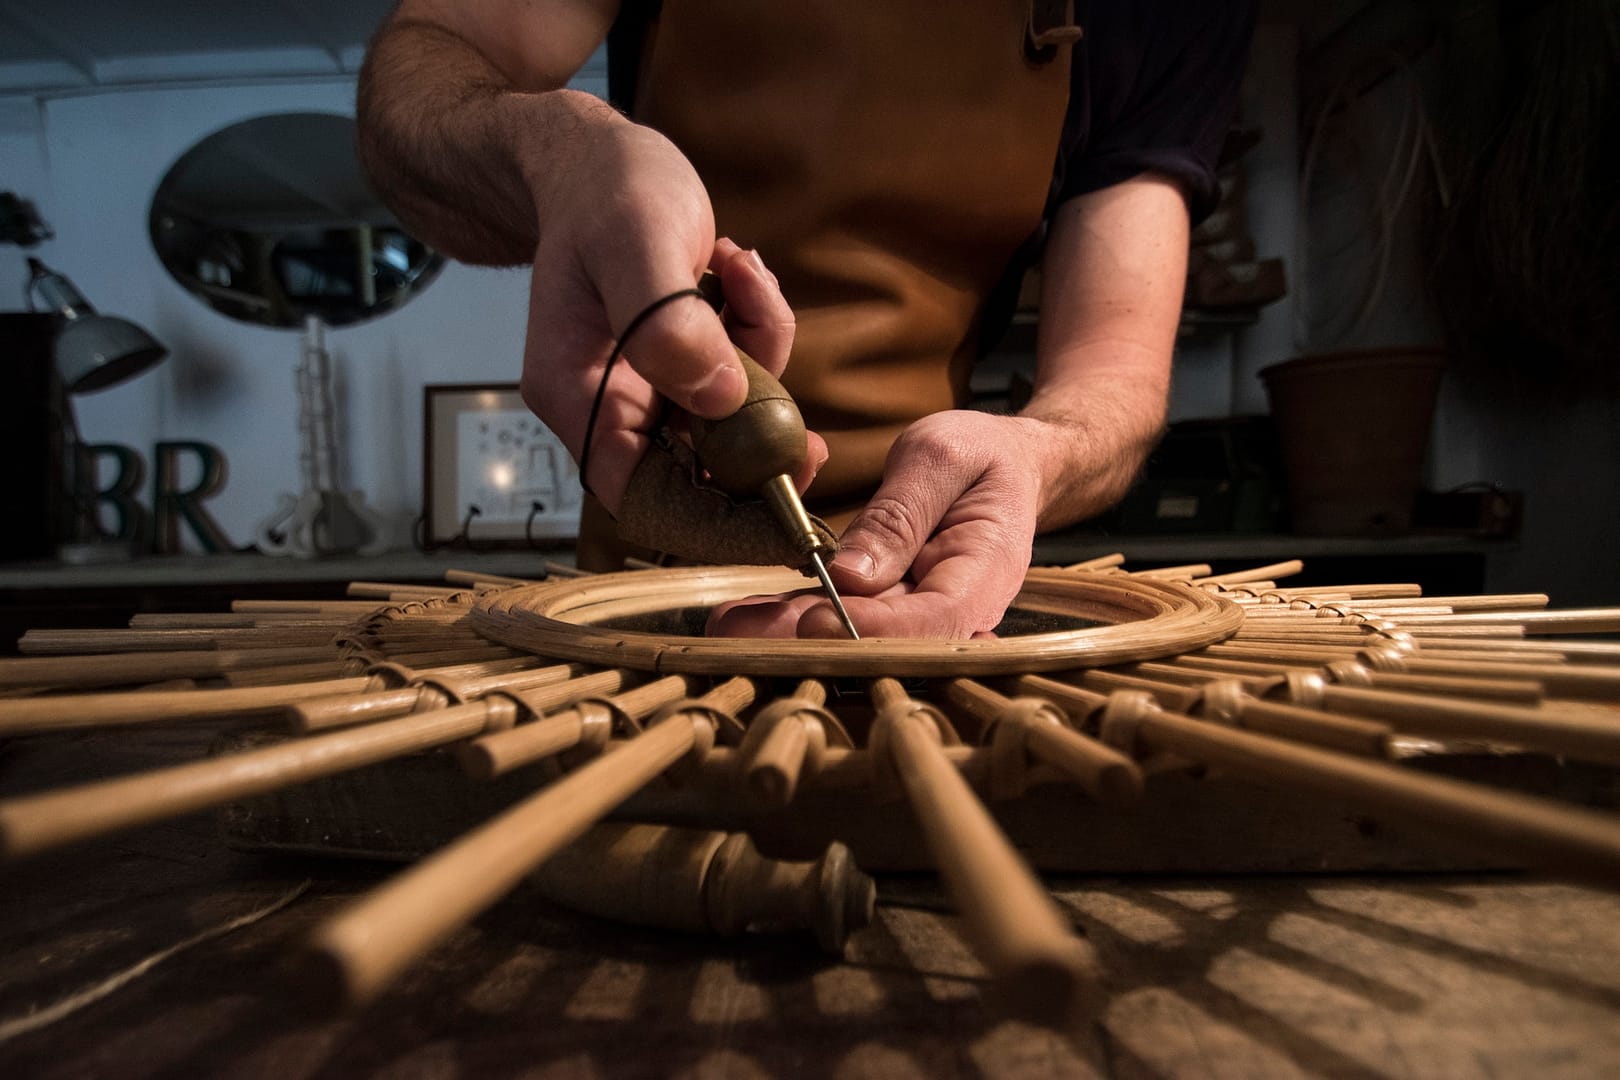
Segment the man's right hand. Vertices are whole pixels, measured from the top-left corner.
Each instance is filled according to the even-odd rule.
[[[709,198],[691,165],[662,135],[614,116],[589,130],[589,145],[566,176],[546,175],[535,180],[539,234],[531,281],[529,320],[521,385],[525,403],[555,431],[577,459],[583,448],[591,406],[615,341],[636,316],[663,296],[690,288],[706,266],[719,274],[727,303],[727,325],[698,297],[663,305],[636,329],[609,381],[592,438],[587,482],[611,513],[616,511],[629,476],[645,452],[662,411],[660,397],[695,415],[717,420],[738,409],[748,390],[736,346],[778,375],[785,366],[792,339],[794,319],[775,279],[755,252],[745,252],[726,239],[716,242]]]
[[[592,438],[587,482],[611,513],[617,510],[631,472],[645,451],[662,409],[659,396],[706,419],[727,416],[742,402],[747,388],[731,340],[779,376],[792,342],[793,318],[777,284],[756,256],[717,238],[708,195],[686,158],[662,135],[633,123],[592,95],[564,89],[569,78],[600,43],[617,7],[607,0],[491,0],[476,5],[435,0],[404,0],[369,49],[359,85],[361,154],[376,187],[417,237],[464,262],[502,265],[532,260],[531,300],[521,386],[525,401],[579,459],[593,401],[614,342],[636,315],[663,296],[691,287],[706,266],[720,274],[729,310],[725,324],[697,297],[667,305],[641,325],[612,374]],[[827,453],[813,436],[803,486]]]

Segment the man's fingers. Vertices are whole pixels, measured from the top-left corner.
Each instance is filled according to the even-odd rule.
[[[712,637],[763,637],[790,638],[795,636],[795,631],[805,610],[815,603],[819,593],[806,591],[768,596],[755,596],[717,606],[711,613],[704,634]]]
[[[950,436],[946,427],[932,423],[933,417],[918,422],[906,431],[891,449],[882,484],[840,539],[841,548],[831,567],[835,583],[856,593],[869,596],[900,581],[958,499],[978,482],[984,464],[982,450]]]
[[[655,307],[662,299],[693,288],[713,249],[713,223],[705,203],[692,221],[693,212],[673,215],[677,220],[628,223],[622,242],[579,255],[616,337],[622,337],[637,319],[645,315],[623,344],[624,360],[662,395],[681,408],[705,418],[718,419],[732,414],[746,397],[747,385],[741,364],[719,318],[700,296],[683,296]]]
[[[623,345],[623,359],[644,379],[677,406],[703,418],[718,419],[731,415],[740,407],[747,394],[747,382],[739,358],[719,319],[703,300],[694,296],[666,303],[646,318]],[[676,289],[650,298],[648,304]]]
[[[726,328],[732,339],[745,352],[769,372],[780,377],[787,365],[795,331],[795,318],[776,278],[767,268],[757,251],[743,250],[727,237],[716,241],[710,267],[720,278],[726,305]]]
[[[966,640],[992,630],[1023,581],[1023,568],[1016,559],[988,559],[963,553],[941,559],[914,589],[899,585],[873,597],[847,595],[841,598],[862,638],[919,638]],[[844,638],[848,636],[829,601],[805,610],[796,627],[797,636],[809,638]]]
[[[520,389],[525,404],[556,433],[577,461],[581,457],[591,410],[613,340],[598,298],[585,276],[563,259],[538,260],[532,276],[528,327]],[[650,385],[623,364],[613,374],[594,429],[585,480],[610,511],[616,513],[630,474],[648,447],[647,435],[659,406]]]

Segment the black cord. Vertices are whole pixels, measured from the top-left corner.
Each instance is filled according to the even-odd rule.
[[[707,293],[694,287],[673,292],[652,302],[632,319],[618,338],[600,380],[590,412],[579,464],[580,483],[585,492],[594,496],[594,492],[588,481],[588,466],[595,427],[604,398],[610,374],[632,335],[650,316],[667,305],[690,295],[708,301]]]
[[[532,529],[535,518],[546,510],[544,504],[537,500],[532,500],[530,511],[524,525],[524,538],[529,548],[538,550],[540,546],[533,537]]]

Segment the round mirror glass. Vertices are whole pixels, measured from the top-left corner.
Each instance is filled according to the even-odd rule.
[[[434,278],[445,260],[405,232],[365,182],[355,154],[355,123],[350,117],[320,113],[288,113],[252,118],[213,133],[186,152],[167,172],[154,195],[149,224],[153,244],[167,271],[184,287],[219,312],[250,323],[297,328],[307,315],[318,315],[327,325],[340,326],[372,318],[401,306]]]

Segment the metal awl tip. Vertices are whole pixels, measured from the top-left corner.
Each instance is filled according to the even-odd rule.
[[[861,640],[839,595],[832,582],[828,571],[819,553],[812,551],[810,555],[812,563],[826,593],[835,611],[852,640]]]

